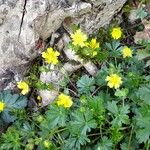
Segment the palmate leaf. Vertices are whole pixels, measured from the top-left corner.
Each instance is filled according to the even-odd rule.
[[[103,68],[101,69],[100,70],[97,74],[96,77],[96,83],[99,87],[100,86],[106,85],[106,81],[105,80],[108,74],[107,69],[105,68]]]
[[[77,111],[73,113],[72,112],[73,120],[71,121],[71,125],[69,126],[71,126],[70,130],[71,128],[70,132],[75,133],[77,131],[81,131],[79,132],[83,135],[86,135],[88,131],[89,132],[90,132],[92,128],[96,128],[97,127],[97,123],[96,122],[93,118],[93,116],[92,111],[91,113],[88,109],[86,112]]]
[[[149,14],[142,8],[140,8],[136,10],[137,19],[138,18],[143,19]]]
[[[99,96],[89,97],[91,96],[87,97],[87,106],[91,111],[92,109],[93,117],[97,122],[97,124],[102,125],[104,123],[105,117],[105,110],[104,103],[103,99]]]
[[[106,43],[106,47],[105,45],[106,49],[108,49],[109,53],[109,56],[113,57],[117,57],[120,56],[120,51],[121,47],[120,46],[120,42],[118,41],[112,41],[112,43]]]
[[[137,96],[142,100],[145,101],[143,102],[150,105],[150,84],[146,84],[148,85],[141,86],[137,92]]]
[[[66,123],[68,115],[69,112],[66,108],[62,107],[59,106],[59,107],[55,105],[51,105],[50,104],[49,109],[46,113],[46,116],[45,117],[48,123],[49,128],[53,128],[57,126],[60,127],[62,127],[66,125]]]
[[[146,67],[150,66],[150,61],[149,59],[146,63]]]
[[[136,136],[140,143],[144,142],[145,144],[150,137],[149,128],[145,127],[147,128],[139,129],[136,131]],[[149,125],[150,127],[150,124]]]
[[[109,139],[107,139],[109,138],[105,136],[103,137],[102,138],[100,142],[96,147],[97,150],[111,150],[112,148],[113,142]]]
[[[6,123],[14,122],[16,120],[16,116],[11,115],[11,112],[7,110],[5,110],[1,115],[2,120]]]
[[[139,141],[140,143],[144,142],[145,143],[149,140],[150,136],[150,129],[149,131],[150,123],[150,113],[149,109],[150,111],[150,107],[149,105],[145,105],[141,107],[137,113],[136,117],[135,118],[137,130],[136,131],[136,137]]]
[[[150,59],[149,61],[150,53],[150,43],[148,42],[145,43],[146,48],[137,52],[137,56],[138,60],[142,60],[147,59],[147,61],[145,67],[146,67],[150,66]],[[144,45],[144,44],[143,43],[143,45]]]
[[[95,90],[95,85],[94,87],[95,81],[93,77],[90,78],[88,75],[85,75],[81,77],[77,82],[77,87],[79,88],[79,92],[82,94],[83,93],[88,94],[93,91]]]
[[[104,103],[102,98],[99,96],[95,96],[93,97],[87,97],[88,103],[87,101],[88,106],[86,107],[89,107],[93,112],[94,116],[97,115],[103,115],[105,111]]]
[[[137,52],[137,56],[138,60],[140,60],[144,59],[148,57],[150,57],[150,51],[146,49],[142,50],[141,50]]]
[[[7,90],[9,91],[6,91],[0,92],[0,100],[2,100],[6,105],[6,109],[11,109],[15,108],[16,109],[20,109],[26,107],[27,103],[27,98],[24,96],[17,94],[11,94],[11,91]]]
[[[77,134],[78,135],[71,136],[68,140],[67,139],[65,143],[66,143],[63,149],[64,150],[79,150],[82,148],[80,147],[84,145],[88,142],[90,142],[90,140],[86,137],[88,136],[82,135]]]
[[[7,90],[8,91],[4,91],[0,92],[0,101],[1,101],[6,104],[5,105],[4,112],[3,110],[0,114],[0,118],[5,122],[9,123],[14,121],[16,118],[17,117],[13,115],[13,111],[15,111],[17,109],[21,109],[26,107],[27,103],[27,98],[25,96],[21,96],[18,94],[12,94],[11,91]]]
[[[36,132],[34,123],[29,124],[29,122],[25,122],[24,121],[23,126],[19,127],[22,128],[20,133],[22,137],[29,139],[29,138],[34,137]]]
[[[115,96],[122,98],[125,98],[127,96],[128,92],[129,92],[127,88],[123,88],[121,89],[117,89],[115,93]]]
[[[87,136],[87,132],[90,132],[92,128],[96,128],[97,125],[95,120],[93,119],[93,115],[90,111],[82,112],[79,110],[75,111],[77,112],[72,113],[72,119],[73,119],[68,126],[68,127],[70,134],[69,139],[67,139],[65,143],[66,143],[64,148],[63,148],[64,150],[68,149],[79,150],[82,148],[80,147],[84,145],[88,142],[90,142],[90,140]]]
[[[108,104],[107,109],[112,113],[115,118],[113,119],[111,123],[112,123],[113,126],[122,126],[122,124],[128,124],[129,122],[129,116],[127,115],[129,112],[129,106],[127,105],[120,107],[122,106],[117,106],[117,102],[111,101],[113,102],[108,102]]]

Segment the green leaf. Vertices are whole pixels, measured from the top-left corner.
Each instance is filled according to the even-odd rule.
[[[87,107],[92,111],[94,119],[96,120],[99,125],[103,124],[103,123],[105,119],[105,110],[104,103],[102,98],[98,96],[94,96],[96,97],[87,97]]]
[[[112,143],[118,144],[116,143],[120,142],[123,137],[123,135],[119,128],[117,127],[112,127],[110,130],[111,136],[111,140],[114,142]]]
[[[138,60],[140,60],[144,59],[148,57],[150,57],[150,51],[146,49],[142,50],[141,50],[137,52],[137,56]]]
[[[108,139],[109,138],[105,136],[103,137],[102,138],[102,139],[98,145],[97,145],[96,149],[99,150],[112,150],[113,142],[112,141]]]
[[[14,122],[16,119],[16,117],[11,114],[9,110],[5,110],[5,111],[1,113],[1,117],[4,122],[7,123]]]
[[[119,112],[118,108],[116,104],[118,102],[111,101],[113,102],[108,102],[107,109],[112,113],[117,115]]]
[[[136,136],[140,143],[144,142],[145,143],[146,143],[150,136],[149,129],[150,128],[145,128],[143,129],[138,129],[136,132]],[[149,125],[150,125],[150,124],[149,123]]]
[[[40,72],[46,72],[46,73],[50,71],[46,66],[40,66],[39,69]]]
[[[149,104],[150,106],[150,84],[146,84],[148,85],[145,85],[139,88],[139,90],[137,92],[137,96],[147,104]]]
[[[110,52],[111,50],[113,54],[116,54],[116,52],[120,46],[120,42],[118,41],[112,41],[112,43],[106,43],[106,47]]]
[[[122,98],[125,98],[127,95],[129,91],[127,88],[123,88],[125,89],[117,89],[115,93],[115,96]]]
[[[136,124],[136,129],[137,127],[136,132],[136,137],[139,141],[140,143],[144,142],[145,143],[149,140],[150,134],[150,129],[149,131],[150,123],[150,113],[149,109],[150,111],[150,107],[149,105],[145,105],[141,107],[137,113],[135,118]]]
[[[72,136],[66,141],[65,146],[63,149],[64,150],[68,150],[66,149],[71,150],[81,150],[81,146],[85,145],[88,141],[89,142],[91,141],[86,137],[88,136],[78,134],[73,136]]]
[[[28,123],[30,122],[25,122],[24,121],[23,126],[19,127],[22,128],[20,133],[22,137],[29,139],[30,138],[34,137],[36,132],[34,123],[30,124]]]
[[[143,19],[149,14],[142,8],[140,8],[136,10],[137,19],[138,18]]]
[[[72,112],[73,120],[70,122],[71,126],[71,130],[70,132],[74,131],[72,132],[81,131],[79,132],[83,135],[86,135],[86,133],[91,131],[92,127],[93,129],[96,128],[97,124],[95,120],[93,118],[93,114],[88,110],[85,112],[77,111],[73,113]]]
[[[25,96],[21,96],[17,94],[11,94],[11,91],[8,90],[0,92],[0,101],[1,101],[6,104],[5,105],[4,111],[1,112],[0,117],[1,118],[7,123],[14,122],[17,117],[16,116],[15,117],[13,113],[15,110],[25,108],[27,105],[27,98]]]
[[[126,143],[122,143],[121,146],[121,150],[127,150],[128,148],[128,144]]]
[[[57,126],[62,127],[66,125],[66,123],[68,115],[69,112],[66,108],[54,105],[50,105],[48,111],[47,110],[46,115],[45,117],[48,123],[49,128],[52,129]]]
[[[97,73],[96,78],[95,80],[97,85],[100,86],[106,85],[106,81],[105,80],[108,74],[107,70],[105,68],[103,69],[99,69],[101,70]]]
[[[112,122],[111,122],[113,126],[117,126],[121,127],[123,123],[124,124],[128,124],[129,122],[129,116],[127,115],[129,112],[129,106],[127,105],[121,107],[117,106],[117,103],[113,101],[112,102],[108,102],[108,104],[107,109],[113,114],[113,118]]]
[[[94,87],[95,81],[93,77],[90,78],[89,76],[85,75],[81,77],[80,80],[77,81],[77,86],[79,89],[79,91],[82,95],[82,93],[89,94],[89,93],[94,91],[95,89],[95,85]]]
[[[146,63],[146,67],[150,66],[150,61],[149,59]]]
[[[21,149],[21,140],[19,132],[16,128],[10,127],[9,127],[5,134],[2,135],[0,141],[0,149],[3,150],[11,150],[9,149],[13,150],[17,150]]]

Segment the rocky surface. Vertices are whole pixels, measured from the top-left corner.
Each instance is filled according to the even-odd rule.
[[[51,36],[51,34],[56,32],[60,27],[64,26],[65,30],[69,30],[69,24],[66,20],[71,17],[71,22],[75,23],[80,24],[84,31],[90,34],[97,31],[100,26],[103,26],[109,23],[115,13],[116,13],[120,10],[126,1],[127,0],[84,0],[84,2],[81,0],[0,0],[0,34],[1,32],[0,41],[0,57],[1,55],[0,64],[0,90],[7,88],[13,88],[12,81],[20,80],[26,72],[29,65],[31,61],[39,55],[44,48],[44,40]]]

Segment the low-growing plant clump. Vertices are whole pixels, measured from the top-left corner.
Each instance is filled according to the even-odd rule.
[[[72,40],[67,46],[78,55],[82,59],[86,62],[90,60],[94,62],[99,68],[98,73],[94,76],[90,76],[84,72],[82,76],[77,76],[74,80],[74,87],[70,88],[69,82],[66,81],[66,86],[62,87],[59,94],[54,101],[46,107],[42,107],[41,104],[42,99],[38,94],[37,97],[38,109],[35,111],[29,109],[27,103],[27,94],[33,90],[31,89],[44,89],[49,90],[55,88],[50,84],[43,83],[33,74],[16,84],[21,94],[13,94],[9,91],[2,91],[0,94],[0,126],[10,125],[0,136],[0,150],[31,150],[35,149],[40,150],[120,150],[150,150],[150,85],[149,60],[145,63],[145,58],[149,57],[149,51],[150,43],[146,41],[140,43],[144,48],[139,51],[135,46],[123,44],[122,40],[125,36],[122,27],[116,26],[110,29],[106,39],[111,39],[100,44],[96,37],[89,37],[79,28],[77,29],[70,35]],[[59,57],[60,53],[51,47],[44,51],[41,56],[47,65],[40,67],[39,71],[46,72],[52,71],[51,67],[55,65],[62,66]],[[72,81],[71,76],[69,77]]]

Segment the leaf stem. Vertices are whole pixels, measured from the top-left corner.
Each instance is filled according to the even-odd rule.
[[[102,138],[102,127],[100,125],[100,130],[101,140]]]
[[[129,139],[128,146],[128,150],[130,150],[131,142],[133,131],[133,126],[132,126]]]
[[[123,108],[125,104],[125,103],[124,99],[123,97],[122,102]]]
[[[149,150],[150,142],[150,140],[148,140],[146,144],[146,150]]]

